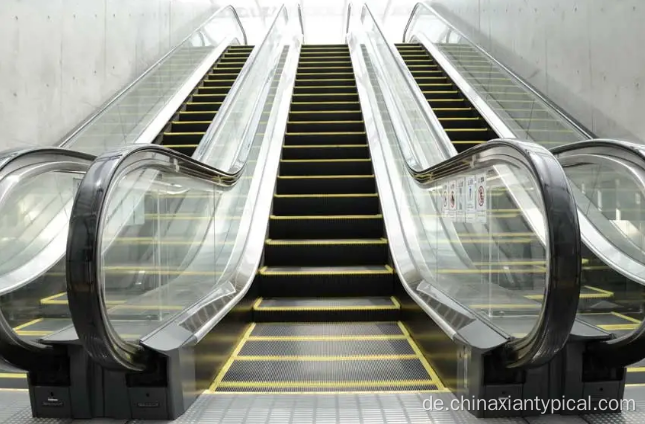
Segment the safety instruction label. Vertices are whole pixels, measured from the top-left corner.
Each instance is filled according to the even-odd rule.
[[[487,223],[487,200],[486,173],[481,174],[469,175],[451,180],[442,186],[441,193],[441,206],[442,216],[455,222],[476,223]]]

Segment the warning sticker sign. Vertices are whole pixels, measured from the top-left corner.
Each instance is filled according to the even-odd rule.
[[[477,174],[476,177],[476,191],[475,195],[477,218],[478,222],[487,223],[487,199],[486,178],[486,174]]]
[[[449,182],[448,198],[449,208],[448,217],[454,220],[456,216],[457,202],[457,184],[455,180]]]
[[[471,175],[466,177],[466,191],[465,195],[466,199],[466,203],[465,222],[470,223],[476,222],[477,219],[476,214],[476,192],[477,188],[475,175]]]
[[[449,193],[448,195],[449,188],[448,184],[444,184],[442,187],[441,192],[441,210],[442,216],[447,218],[449,214],[449,204],[448,206],[449,198]]]
[[[466,194],[465,192],[466,178],[460,178],[456,181],[457,185],[457,205],[456,216],[455,218],[456,222],[465,222],[465,198]]]

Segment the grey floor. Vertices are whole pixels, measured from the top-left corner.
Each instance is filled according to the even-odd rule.
[[[381,393],[312,395],[303,394],[283,395],[260,394],[253,396],[229,394],[204,394],[176,423],[274,423],[278,424],[333,423],[459,423],[470,423],[483,422],[499,424],[524,423],[539,424],[574,424],[581,423],[600,424],[629,423],[640,424],[645,423],[645,387],[631,387],[626,390],[626,399],[635,399],[635,410],[618,414],[603,414],[583,416],[564,416],[556,415],[525,418],[512,418],[478,420],[466,412],[448,412],[426,411],[423,406],[425,400],[432,396],[448,404],[453,397],[450,393]],[[63,424],[74,420],[36,419],[31,417],[27,391],[0,391],[0,423],[15,424],[37,423],[42,424]],[[74,423],[121,424],[128,421],[102,420],[97,419],[92,421],[78,420]],[[130,421],[151,424],[155,421]]]

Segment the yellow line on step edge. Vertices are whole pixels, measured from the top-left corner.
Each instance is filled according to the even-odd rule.
[[[358,336],[355,335],[351,336],[252,336],[247,339],[250,341],[264,341],[268,342],[279,341],[360,341],[383,340],[403,340],[408,337],[403,334],[398,335],[380,335]]]
[[[349,270],[336,270],[314,271],[270,271],[268,266],[263,267],[257,272],[261,275],[301,275],[305,276],[326,275],[380,275],[393,274],[394,270],[389,265],[385,265],[383,269]]]
[[[258,382],[220,382],[217,387],[228,388],[234,388],[238,387],[243,388],[270,387],[285,388],[283,389],[294,388],[303,388],[312,387],[316,388],[367,387],[394,387],[417,386],[439,386],[438,382],[424,379],[422,380],[401,380],[393,381],[389,380],[361,381],[343,381],[333,382],[311,381],[280,381]],[[217,390],[214,387],[212,391]]]
[[[383,238],[370,240],[371,239],[360,239],[354,240],[348,239],[326,240],[282,240],[266,239],[265,243],[269,245],[362,245],[385,244],[387,243],[387,239]]]
[[[245,344],[256,325],[257,324],[253,323],[249,325],[246,331],[243,335],[238,345],[234,350],[222,368],[220,372],[209,388],[210,391],[215,391],[218,386],[222,383],[222,380],[232,365],[235,359]]]
[[[306,355],[284,356],[271,355],[267,356],[255,356],[239,355],[234,359],[237,361],[271,361],[275,362],[284,361],[295,361],[312,362],[316,361],[325,362],[350,361],[358,361],[401,360],[418,360],[417,354],[405,354],[395,355],[368,355],[362,356],[358,355],[348,356],[304,356]]]
[[[332,306],[295,306],[291,307],[277,306],[260,306],[264,299],[265,298],[260,298],[254,303],[253,308],[254,310],[275,311],[330,311],[353,310],[391,310],[400,309],[400,305],[397,299],[393,295],[390,299],[392,303],[391,305],[354,305]]]

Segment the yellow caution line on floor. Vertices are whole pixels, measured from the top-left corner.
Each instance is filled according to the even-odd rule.
[[[311,387],[315,388],[370,387],[395,387],[418,386],[439,386],[437,381],[425,380],[411,380],[355,381],[324,382],[320,381],[279,381],[257,382],[220,382],[216,387],[227,388],[253,388],[257,387],[292,388],[301,388]]]
[[[18,326],[13,328],[14,331],[22,330],[23,329],[38,323],[43,321],[43,318],[38,318],[22,324]]]
[[[611,312],[611,314],[615,316],[625,320],[636,324],[640,324],[641,322],[640,320],[627,316],[617,312]]]
[[[0,378],[13,379],[23,379],[27,377],[27,374],[25,373],[0,373]]]

